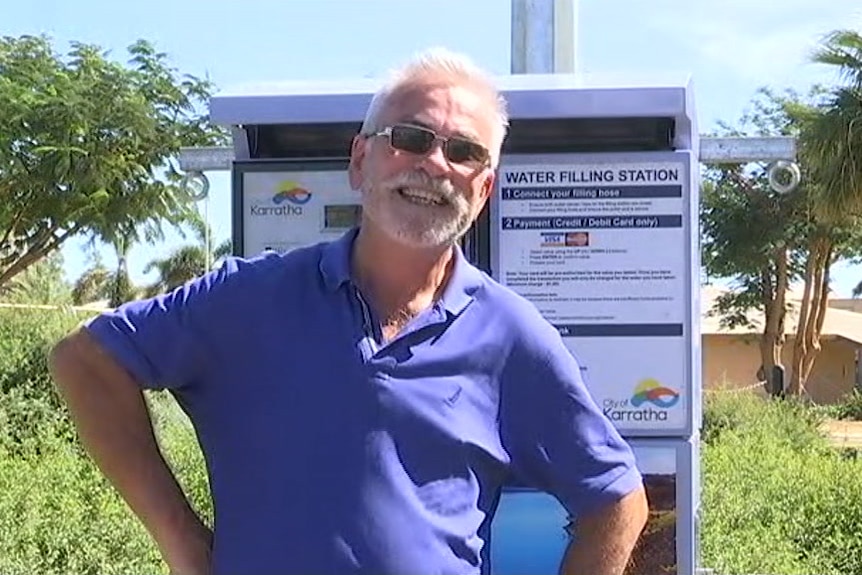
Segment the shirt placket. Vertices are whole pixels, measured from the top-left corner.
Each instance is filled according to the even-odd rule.
[[[364,336],[360,344],[362,356],[365,362],[370,361],[380,348],[380,341],[382,338],[378,336],[379,329],[374,320],[369,306],[362,296],[360,291],[354,287],[353,291],[361,310]]]

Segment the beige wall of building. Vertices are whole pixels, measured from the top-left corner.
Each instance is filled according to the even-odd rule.
[[[704,334],[703,339],[703,384],[706,390],[744,388],[758,384],[756,374],[760,364],[760,357],[757,337],[753,335],[719,334]],[[806,389],[810,398],[816,403],[821,404],[833,403],[840,401],[842,397],[853,390],[856,379],[856,354],[857,344],[842,338],[833,337],[822,340],[822,348],[817,358]],[[790,367],[792,360],[792,350],[793,338],[789,337],[784,348],[784,364]]]
[[[836,298],[829,300],[829,307],[831,308],[844,310],[856,313],[862,313],[862,299],[849,298],[845,299]]]

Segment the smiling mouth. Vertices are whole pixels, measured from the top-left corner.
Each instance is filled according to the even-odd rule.
[[[396,188],[396,193],[407,201],[418,205],[433,206],[445,206],[450,203],[440,195],[430,191],[422,189],[403,187]]]

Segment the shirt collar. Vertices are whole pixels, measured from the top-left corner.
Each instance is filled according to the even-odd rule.
[[[358,227],[350,230],[334,241],[324,245],[319,265],[320,272],[326,288],[330,291],[335,291],[344,284],[350,282],[350,261],[352,246],[358,232]]]
[[[482,273],[467,260],[459,246],[455,246],[455,262],[453,272],[441,298],[441,304],[446,311],[456,315],[469,305],[483,282]],[[335,291],[346,283],[350,283],[350,260],[353,244],[358,232],[358,228],[354,228],[337,239],[324,246],[319,266],[325,287],[330,291]]]

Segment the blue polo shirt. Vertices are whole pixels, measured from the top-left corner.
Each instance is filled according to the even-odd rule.
[[[337,241],[251,259],[231,258],[219,269],[164,296],[128,304],[95,318],[88,326],[99,342],[146,388],[171,390],[194,423],[208,467],[215,512],[214,575],[459,574],[487,573],[490,524],[503,484],[513,480],[553,494],[575,516],[617,499],[642,484],[631,450],[587,394],[577,363],[554,328],[528,302],[479,271],[458,254],[451,281],[439,302],[416,318],[393,342],[379,343],[375,320],[349,276],[353,230]]]

